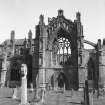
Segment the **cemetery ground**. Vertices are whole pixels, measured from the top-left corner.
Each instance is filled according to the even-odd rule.
[[[84,95],[82,91],[66,91],[64,92],[60,90],[55,91],[49,90],[51,91],[47,91],[44,100],[45,98],[45,103],[44,105],[82,105],[81,102],[82,100],[83,102],[83,97]],[[14,90],[13,88],[9,88],[3,87],[4,88],[0,88],[0,105],[19,105],[20,101],[20,89],[19,87],[18,95],[18,99],[14,99],[12,98]],[[28,90],[28,101],[30,104],[31,105],[43,105],[41,104],[40,103],[40,101],[38,102],[37,98],[36,100],[35,97],[35,93],[33,92],[29,89]],[[98,97],[94,95],[93,100],[93,105],[105,105],[105,95],[100,95],[98,99],[95,97]],[[39,104],[35,104],[36,101]],[[35,102],[32,101],[34,100]]]

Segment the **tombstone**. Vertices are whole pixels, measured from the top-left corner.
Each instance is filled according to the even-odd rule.
[[[88,80],[85,80],[85,84],[84,93],[84,101],[85,105],[90,105],[89,102],[89,93],[88,84]]]
[[[17,85],[15,89],[14,87],[12,99],[14,99],[18,100],[19,98],[19,87]]]
[[[33,93],[34,89],[33,84],[32,82],[30,85],[30,91],[32,91]]]
[[[22,64],[21,67],[21,79],[22,77],[21,81],[22,79],[21,86],[21,103],[18,105],[29,105],[29,103],[27,101],[27,68],[26,64]]]
[[[93,92],[89,92],[89,101],[90,105],[93,105]]]

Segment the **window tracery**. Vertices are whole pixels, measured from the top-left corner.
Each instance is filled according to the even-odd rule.
[[[53,53],[53,60],[54,64],[60,63],[58,64],[63,63],[64,64],[66,60],[67,62],[67,60],[70,56],[71,54],[70,41],[67,39],[63,37],[59,38],[59,39],[54,41],[52,49]]]

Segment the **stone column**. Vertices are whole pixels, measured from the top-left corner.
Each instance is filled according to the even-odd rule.
[[[103,39],[103,45],[101,45],[101,41],[99,38],[97,43],[98,51],[98,61],[99,59],[98,64],[99,68],[97,69],[99,69],[98,74],[99,72],[99,77],[98,84],[102,86],[104,89],[105,87],[105,39]]]
[[[44,99],[46,88],[46,79],[45,75],[46,71],[46,62],[47,64],[46,57],[46,36],[43,36],[43,70],[42,68],[43,72],[43,84],[42,89],[43,87],[42,96],[42,102],[43,104],[45,100]],[[43,29],[43,34],[47,34],[44,32],[47,30]]]
[[[1,80],[2,86],[5,86],[6,78],[7,67],[6,62],[7,64],[7,53],[5,53],[4,57],[4,61],[2,63],[2,67],[1,76]]]
[[[99,84],[103,86],[105,89],[105,51],[101,51],[103,52],[100,52],[99,57]]]
[[[54,91],[58,90],[57,89],[57,75],[56,77],[57,73],[56,75],[57,72],[55,70],[54,76],[53,80],[54,78]]]
[[[90,105],[89,100],[89,94],[88,85],[88,81],[86,79],[85,83],[84,94],[84,105]]]
[[[90,105],[93,105],[93,91],[89,93],[89,101]]]

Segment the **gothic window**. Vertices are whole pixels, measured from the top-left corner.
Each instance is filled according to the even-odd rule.
[[[64,64],[65,60],[66,62],[69,57],[71,53],[70,42],[69,43],[68,39],[61,37],[63,38],[58,39],[59,45],[58,55],[59,57],[58,56],[59,62]]]
[[[71,54],[70,41],[69,43],[68,39],[61,37],[63,38],[58,39],[59,45],[59,52],[60,54],[64,54],[68,55]]]
[[[53,52],[53,61],[55,65],[58,61],[59,65],[60,63],[63,64],[65,63],[70,56],[71,55],[71,51],[70,44],[69,40],[63,37],[59,38],[59,39],[54,41],[53,46],[53,50],[52,48]]]

